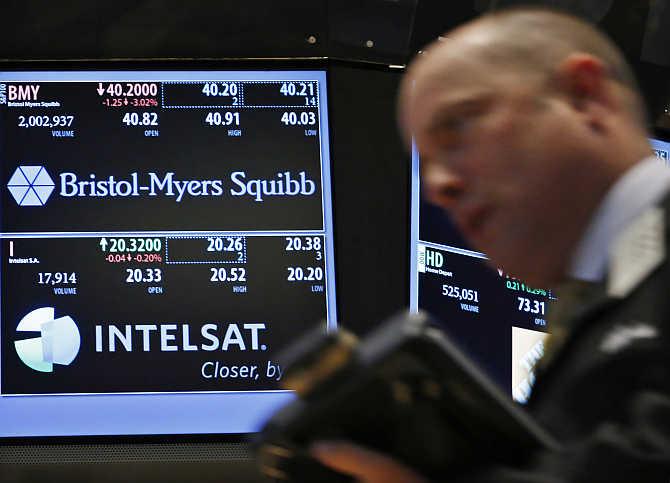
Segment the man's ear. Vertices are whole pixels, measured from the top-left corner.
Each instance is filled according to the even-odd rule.
[[[616,103],[609,88],[609,77],[606,65],[599,58],[587,53],[576,52],[567,56],[558,66],[557,73],[560,89],[568,98],[575,109],[586,114],[592,110],[600,111],[604,110],[608,111],[614,107]]]

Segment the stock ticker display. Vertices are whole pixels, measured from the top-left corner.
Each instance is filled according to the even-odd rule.
[[[275,391],[282,372],[275,358],[278,351],[320,320],[332,329],[336,325],[325,75],[323,71],[127,72],[0,72],[1,246],[1,395],[13,400],[22,395],[50,395],[49,400],[95,401],[96,395],[212,394],[245,391],[260,397]],[[236,409],[254,410],[249,399],[236,402]]]

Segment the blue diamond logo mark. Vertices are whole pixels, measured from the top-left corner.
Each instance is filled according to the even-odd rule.
[[[53,180],[42,166],[19,166],[10,179],[7,185],[10,192],[19,206],[43,206],[49,198],[55,187]]]

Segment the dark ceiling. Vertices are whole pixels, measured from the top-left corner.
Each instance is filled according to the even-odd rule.
[[[665,65],[670,64],[670,13],[667,0],[470,0],[464,1],[408,0],[246,0],[242,2],[219,0],[119,0],[112,2],[74,0],[63,2],[40,0],[5,0],[3,7],[3,27],[0,31],[0,58],[14,59],[115,58],[157,58],[288,57],[318,56],[387,62],[403,63],[418,49],[444,31],[487,10],[521,4],[541,4],[563,8],[600,24],[631,57]]]

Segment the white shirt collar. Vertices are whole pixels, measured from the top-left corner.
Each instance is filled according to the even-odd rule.
[[[661,160],[653,155],[636,164],[617,180],[607,193],[594,213],[588,226],[573,256],[568,274],[574,278],[587,281],[598,282],[604,280],[607,268],[608,254],[611,243],[622,230],[648,207],[660,201],[670,188],[670,171]]]

